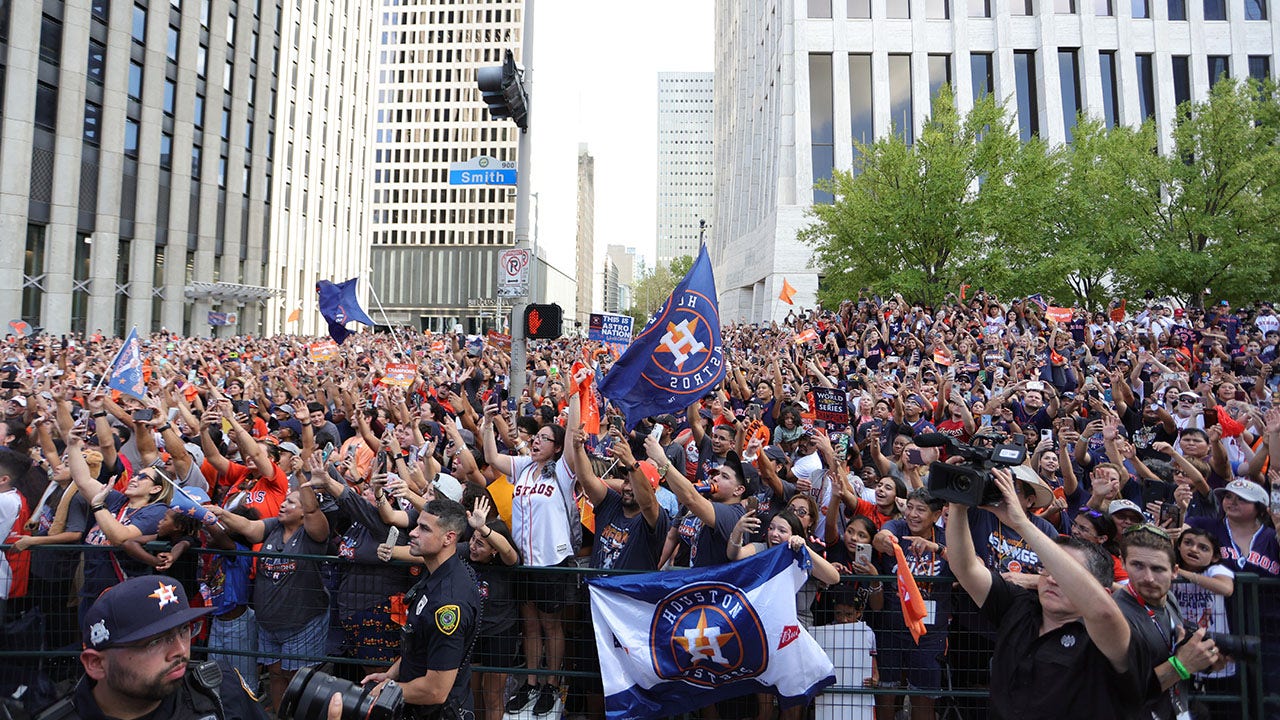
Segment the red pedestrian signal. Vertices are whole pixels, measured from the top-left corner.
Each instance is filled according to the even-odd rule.
[[[529,339],[554,339],[560,337],[562,333],[562,310],[558,304],[531,304],[526,307],[524,322],[525,337]]]

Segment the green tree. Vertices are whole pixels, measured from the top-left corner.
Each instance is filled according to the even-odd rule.
[[[692,256],[684,255],[673,259],[666,265],[657,265],[642,275],[633,286],[632,295],[632,306],[623,313],[634,317],[636,330],[643,326],[662,303],[668,298],[675,287],[691,268],[694,260]]]
[[[856,157],[852,172],[835,171],[831,179],[818,184],[835,196],[835,203],[814,206],[810,212],[815,222],[800,232],[799,239],[815,247],[814,263],[826,274],[819,300],[829,306],[854,296],[865,286],[884,294],[897,291],[911,302],[939,302],[963,282],[990,287],[1011,273],[994,250],[1001,229],[1023,221],[1027,213],[1017,188],[1021,177],[1041,177],[1047,170],[1035,167],[1036,157],[1025,154],[1006,111],[988,95],[978,101],[966,117],[960,118],[950,89],[944,86],[935,96],[930,115],[913,146],[893,134],[869,144],[855,143]]]
[[[1150,143],[1151,160],[1135,167],[1132,184],[1138,199],[1129,221],[1141,239],[1143,251],[1133,255],[1122,271],[1133,285],[1180,296],[1193,306],[1200,306],[1207,288],[1213,297],[1239,302],[1251,301],[1270,293],[1279,277],[1280,236],[1280,146],[1280,106],[1274,84],[1240,83],[1224,79],[1214,85],[1207,100],[1180,108],[1181,117],[1173,132],[1173,149],[1168,157],[1154,157],[1154,142]]]

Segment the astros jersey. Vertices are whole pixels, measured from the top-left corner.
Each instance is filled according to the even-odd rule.
[[[556,565],[573,554],[570,507],[574,501],[572,494],[575,478],[563,457],[552,466],[554,472],[549,475],[538,473],[534,461],[527,457],[512,457],[514,485],[512,504],[512,527],[514,538],[526,565],[537,567],[547,567]]]

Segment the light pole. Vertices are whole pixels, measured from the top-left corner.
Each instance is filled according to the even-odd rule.
[[[533,60],[534,12],[535,0],[525,0],[523,9],[522,46],[521,60],[524,67],[523,82],[525,93],[525,106],[529,121],[518,139],[517,166],[515,248],[520,249],[530,249],[529,232],[529,210],[531,169],[533,84],[534,66]],[[513,298],[511,321],[511,332],[512,342],[509,395],[519,403],[526,385],[526,365],[527,351],[523,317],[529,297]],[[533,269],[531,266],[529,291],[533,292]],[[536,264],[536,254],[531,260],[531,265]]]

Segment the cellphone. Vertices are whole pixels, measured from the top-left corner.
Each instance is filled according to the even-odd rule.
[[[911,448],[907,450],[908,460],[913,464],[919,466],[925,465],[924,463],[921,452],[919,448]]]
[[[1046,440],[1051,441],[1053,436],[1053,431],[1050,429],[1042,429],[1040,432],[1040,438],[1041,442],[1046,441]]]
[[[872,548],[871,544],[859,543],[855,546],[854,562],[863,565],[867,565],[871,564]]]
[[[616,429],[620,432],[624,432],[623,418],[619,416],[615,415],[610,417],[608,422],[609,426]]]
[[[1162,481],[1150,480],[1143,485],[1143,494],[1142,501],[1144,510],[1149,503],[1157,502],[1162,503],[1167,505],[1172,498],[1172,486]]]
[[[399,528],[395,526],[391,526],[388,532],[385,544],[393,547],[397,544],[399,537]]]
[[[1027,389],[1029,390],[1044,391],[1044,383],[1041,381],[1029,381],[1027,384]]]
[[[517,408],[517,400],[513,397],[509,397],[506,401],[506,408],[507,412],[514,413]]]
[[[1161,506],[1159,522],[1163,525],[1173,525],[1178,526],[1182,524],[1182,510],[1176,503],[1168,501],[1164,501]]]
[[[334,444],[328,441],[322,450],[322,458],[323,462],[327,463],[332,453],[334,452],[335,448]]]
[[[1216,407],[1210,407],[1203,410],[1203,424],[1205,428],[1211,427],[1219,424],[1218,412]]]
[[[1013,444],[1025,446],[1026,442],[1026,438],[1024,434],[1019,433],[1013,434],[1012,439]]]
[[[154,418],[155,412],[154,408],[142,408],[134,411],[132,414],[132,420],[139,422],[146,422],[151,420]]]
[[[982,414],[981,417],[981,422],[983,426],[990,426],[992,419],[992,415],[988,414]]]
[[[233,412],[239,415],[249,415],[250,411],[250,401],[246,400],[237,400],[232,402]]]
[[[747,509],[749,512],[757,510],[759,505],[759,501],[757,497],[752,496],[747,498]]]
[[[663,431],[664,427],[661,423],[655,423],[652,430],[649,432],[649,436],[655,439],[660,441],[661,435]]]

